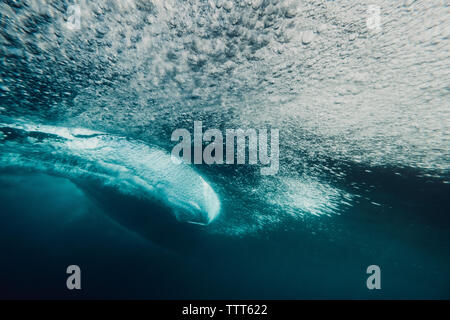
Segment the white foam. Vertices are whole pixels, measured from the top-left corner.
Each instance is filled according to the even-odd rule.
[[[197,173],[190,167],[184,163],[174,164],[167,153],[156,147],[151,147],[141,142],[85,129],[76,129],[45,125],[37,125],[30,123],[23,123],[10,125],[4,124],[0,125],[22,130],[26,133],[35,132],[52,134],[38,143],[30,142],[29,146],[19,141],[10,140],[0,146],[3,150],[0,160],[0,166],[23,166],[39,170],[43,170],[65,175],[69,178],[96,178],[106,185],[113,186],[125,193],[140,196],[160,199],[176,209],[184,210],[182,218],[190,221],[208,224],[216,218],[220,210],[220,202],[217,195],[209,184]],[[80,138],[79,134],[86,135]]]

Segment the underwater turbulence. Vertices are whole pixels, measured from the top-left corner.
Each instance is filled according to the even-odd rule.
[[[4,0],[0,2],[0,298],[181,299],[450,299],[450,59],[449,6],[442,0],[339,0]],[[81,290],[66,288],[66,268],[74,264],[81,269]],[[381,285],[368,286],[369,270],[379,270]]]
[[[182,163],[172,161],[167,153],[156,147],[151,147],[137,141],[80,128],[69,128],[35,124],[16,121],[11,124],[0,123],[0,128],[2,135],[0,168],[15,167],[31,169],[58,175],[75,180],[95,180],[104,185],[118,189],[122,193],[163,202],[173,209],[178,220],[191,223],[208,224],[216,218],[220,210],[220,202],[217,195],[208,183],[191,168]]]

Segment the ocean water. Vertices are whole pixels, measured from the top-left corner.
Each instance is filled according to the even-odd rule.
[[[449,35],[446,26],[450,13],[444,1],[305,1],[259,0],[238,1],[124,0],[73,1],[1,1],[0,8],[0,298],[34,298],[245,299],[359,299],[450,298],[450,170]],[[169,155],[176,142],[170,141],[173,130],[184,128],[193,133],[194,121],[202,121],[204,129],[279,129],[279,171],[274,175],[261,175],[261,164],[175,164]],[[66,269],[70,264],[81,267],[81,290],[66,289]],[[369,290],[366,284],[370,264],[381,268],[381,290]]]

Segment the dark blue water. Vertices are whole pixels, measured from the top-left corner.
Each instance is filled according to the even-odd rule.
[[[362,201],[339,216],[311,218],[300,221],[293,219],[277,230],[250,236],[207,235],[202,229],[175,227],[166,222],[165,229],[152,232],[148,224],[157,222],[147,216],[161,214],[162,208],[103,189],[100,203],[69,180],[42,174],[22,173],[11,171],[1,173],[1,278],[2,298],[290,298],[448,298],[450,285],[449,266],[449,203],[446,199],[448,187],[436,180],[391,176],[388,169],[380,169],[370,177],[360,177],[355,174],[354,179],[372,179],[377,187],[370,192],[381,203],[381,207]],[[72,264],[80,265],[82,272],[82,290],[78,292],[68,291],[65,286],[65,268]],[[376,292],[366,289],[366,267],[372,264],[380,265],[382,273],[382,290]]]

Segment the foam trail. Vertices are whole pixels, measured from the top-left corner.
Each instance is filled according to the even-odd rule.
[[[14,124],[6,123],[0,123],[0,168],[16,167],[25,168],[61,175],[73,180],[82,179],[94,179],[106,186],[114,187],[125,194],[162,202],[170,207],[179,221],[207,225],[215,219],[220,211],[220,202],[217,195],[209,184],[197,173],[185,163],[176,164],[165,151],[138,141],[81,128],[70,128],[47,125],[42,125],[16,120]]]

